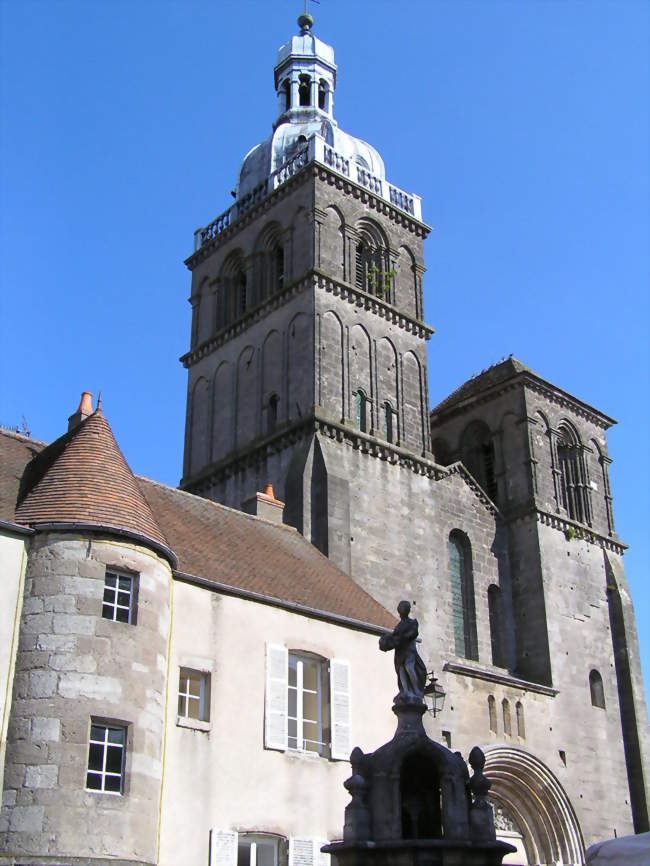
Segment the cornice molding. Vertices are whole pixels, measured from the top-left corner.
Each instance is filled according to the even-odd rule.
[[[220,461],[209,466],[196,476],[181,479],[180,488],[196,495],[209,495],[212,486],[225,480],[238,472],[258,466],[273,454],[279,452],[314,433],[319,433],[331,439],[344,443],[368,456],[380,459],[436,481],[459,475],[487,510],[497,518],[501,517],[499,510],[460,462],[443,467],[423,455],[418,455],[407,449],[363,432],[330,416],[318,406],[314,406],[309,416],[297,420],[256,442],[249,447],[232,453]]]
[[[297,280],[267,298],[240,318],[179,358],[185,368],[189,368],[208,355],[255,324],[272,311],[277,309],[289,302],[292,298],[308,289],[319,288],[361,307],[378,316],[427,341],[434,332],[429,325],[403,312],[372,295],[343,282],[337,281],[318,269],[310,269]]]
[[[336,280],[320,269],[314,267],[315,284],[318,288],[365,309],[380,317],[421,338],[428,340],[434,332],[433,328],[424,322],[401,311],[397,308],[370,294],[347,283]]]
[[[626,543],[598,532],[592,528],[563,516],[542,510],[536,509],[537,522],[562,532],[568,540],[574,539],[587,541],[589,543],[613,552],[622,556],[629,547]]]
[[[387,216],[390,220],[407,228],[418,237],[426,238],[433,228],[404,211],[392,205],[383,198],[372,193],[369,189],[342,175],[319,162],[309,163],[318,179],[336,187],[340,191],[359,200],[377,212]]]
[[[460,414],[466,413],[469,408],[487,403],[508,392],[523,386],[538,394],[554,404],[570,410],[578,416],[600,428],[606,430],[618,422],[614,419],[608,416],[586,403],[540,378],[531,372],[523,371],[500,383],[487,387],[484,391],[468,397],[440,410],[433,409],[430,413],[430,420],[432,425],[436,425]]]
[[[507,672],[497,671],[460,662],[448,662],[443,664],[443,671],[503,685],[519,691],[532,692],[552,697],[559,695],[559,690],[552,687],[522,679],[511,675]]]

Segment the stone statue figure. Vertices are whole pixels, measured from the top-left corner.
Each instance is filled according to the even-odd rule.
[[[394,662],[397,675],[399,693],[396,697],[396,702],[417,701],[422,703],[427,674],[425,665],[417,651],[416,644],[419,629],[417,619],[409,617],[411,606],[409,602],[404,600],[399,603],[397,610],[400,617],[400,621],[391,634],[381,636],[379,642],[379,648],[383,651],[395,650]]]

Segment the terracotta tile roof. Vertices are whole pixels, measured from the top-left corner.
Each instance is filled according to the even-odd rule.
[[[179,559],[179,571],[237,588],[384,627],[393,628],[396,622],[394,617],[294,529],[240,512],[195,495],[142,478],[138,478],[142,490],[172,549]]]
[[[148,505],[116,441],[112,431],[102,411],[98,410],[35,456],[26,467],[21,482],[15,514],[16,522],[32,525],[45,522],[79,522],[106,525],[141,534],[166,547],[167,542]]]
[[[0,429],[0,519],[9,522],[15,522],[15,509],[21,480],[26,464],[41,451],[46,447],[46,443],[35,440],[21,434],[8,430]]]

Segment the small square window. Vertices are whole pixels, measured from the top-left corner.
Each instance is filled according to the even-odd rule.
[[[136,582],[133,576],[107,570],[105,576],[104,590],[102,608],[102,617],[108,620],[135,624],[135,598]]]
[[[193,670],[186,668],[180,668],[178,707],[178,714],[180,718],[208,722],[210,717],[210,674],[206,672]]]
[[[86,789],[108,793],[122,794],[123,790],[126,742],[126,728],[122,726],[92,723],[90,735]]]

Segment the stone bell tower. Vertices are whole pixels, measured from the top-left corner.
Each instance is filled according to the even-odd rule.
[[[244,508],[269,481],[285,504],[285,522],[291,523],[340,566],[350,571],[355,528],[363,513],[354,500],[386,493],[383,476],[403,464],[421,460],[430,453],[425,342],[432,332],[422,319],[423,241],[430,229],[422,222],[420,199],[387,181],[383,158],[370,144],[340,130],[333,114],[337,72],[333,49],[313,35],[311,15],[299,17],[300,32],[279,49],[274,75],[279,110],[270,136],[247,154],[239,171],[235,204],[195,234],[195,250],[185,263],[192,272],[191,302],[193,310],[190,350],[181,358],[189,374],[182,488],[237,508]]]

